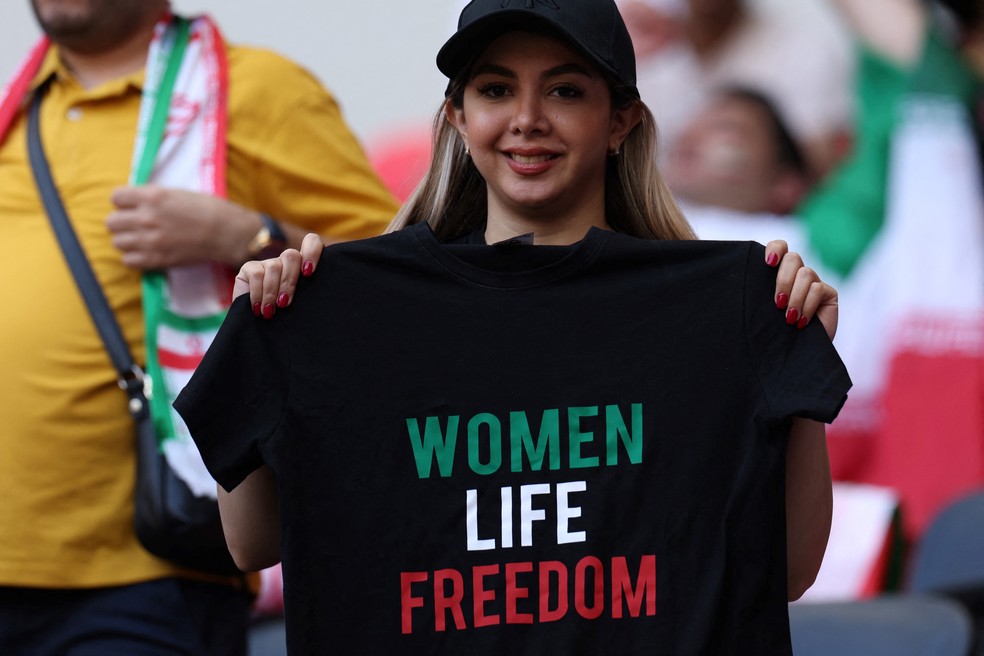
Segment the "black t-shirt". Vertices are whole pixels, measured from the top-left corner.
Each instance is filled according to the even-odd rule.
[[[264,462],[276,472],[279,489],[288,643],[292,653],[437,654],[790,654],[786,597],[784,481],[785,436],[794,415],[832,421],[851,387],[846,371],[817,320],[800,332],[786,325],[772,302],[776,271],[765,266],[762,246],[751,242],[653,242],[595,229],[572,247],[439,243],[424,223],[387,236],[327,247],[316,275],[302,282],[296,302],[272,321],[257,320],[239,298],[201,366],[176,403],[215,478],[229,490]]]

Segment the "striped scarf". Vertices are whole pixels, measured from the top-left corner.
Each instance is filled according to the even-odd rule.
[[[149,50],[136,139],[129,182],[132,186],[150,183],[223,197],[226,193],[225,167],[226,159],[227,60],[224,40],[212,20],[206,16],[190,19],[168,14],[157,23]],[[145,369],[150,381],[150,405],[161,446],[172,467],[198,496],[215,496],[215,485],[205,468],[185,424],[172,407],[173,400],[188,381],[220,326],[230,303],[233,272],[218,264],[200,264],[144,273],[142,283],[147,359]],[[25,104],[33,82],[52,44],[45,36],[32,49],[11,80],[0,92],[0,143]]]

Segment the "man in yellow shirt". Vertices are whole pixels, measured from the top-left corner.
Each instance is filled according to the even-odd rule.
[[[51,43],[34,74],[26,77],[23,98],[15,98],[5,127],[0,120],[0,238],[6,246],[0,273],[18,292],[0,324],[0,617],[0,654],[244,654],[249,596],[227,582],[208,580],[145,552],[133,533],[134,426],[116,375],[55,238],[33,180],[26,147],[26,105],[35,90],[43,89],[39,129],[53,176],[69,216],[137,362],[146,361],[140,276],[146,271],[211,263],[234,269],[247,259],[299,245],[304,233],[315,231],[327,240],[365,237],[381,233],[398,206],[371,168],[330,94],[302,68],[271,52],[232,46],[226,49],[227,106],[218,121],[227,128],[221,167],[227,200],[206,192],[163,185],[129,185],[148,50],[158,24],[171,12],[167,0],[31,0],[35,14]],[[197,110],[172,103],[167,130],[180,129],[181,116]]]

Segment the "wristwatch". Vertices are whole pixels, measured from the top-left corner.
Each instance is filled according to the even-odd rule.
[[[248,246],[249,257],[256,260],[265,259],[279,256],[285,249],[287,245],[286,235],[279,223],[265,213],[259,213],[263,224]]]

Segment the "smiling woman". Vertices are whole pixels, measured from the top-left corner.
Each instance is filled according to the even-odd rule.
[[[472,76],[462,93],[462,104],[448,103],[448,121],[457,129],[488,186],[488,211],[494,218],[486,224],[486,241],[493,242],[526,232],[541,231],[540,243],[573,243],[592,226],[605,228],[605,170],[608,156],[617,152],[629,131],[641,120],[637,103],[622,109],[613,109],[607,82],[588,61],[570,50],[563,42],[549,37],[513,31],[498,38],[489,45],[474,66]]]
[[[438,54],[438,66],[451,80],[435,123],[434,155],[428,173],[382,237],[324,248],[313,238],[299,251],[242,267],[236,289],[258,305],[275,293],[292,299],[299,271],[305,271],[300,303],[283,303],[276,322],[257,320],[240,298],[195,376],[175,403],[221,487],[219,497],[228,543],[242,567],[262,567],[283,559],[289,648],[296,653],[321,653],[331,644],[362,653],[439,654],[790,654],[787,599],[798,597],[816,576],[829,532],[831,493],[823,424],[835,418],[851,383],[830,341],[836,326],[836,293],[793,255],[755,243],[696,242],[655,168],[655,125],[636,89],[632,43],[612,0],[473,1],[463,10],[458,30]],[[772,297],[795,318],[783,321]]]

